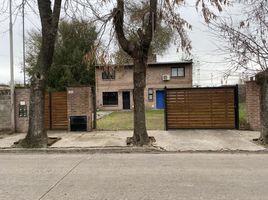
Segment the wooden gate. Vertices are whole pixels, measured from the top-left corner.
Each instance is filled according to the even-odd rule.
[[[67,106],[67,93],[65,92],[49,92],[51,93],[47,93],[45,97],[45,121],[46,129],[55,130],[67,130],[68,128]]]
[[[165,100],[166,104],[165,115],[166,129],[180,129],[184,128],[191,129],[198,129],[202,128],[207,129],[239,129],[238,104],[238,89],[236,85],[231,87],[197,88],[188,88],[170,89],[166,89],[166,95]]]

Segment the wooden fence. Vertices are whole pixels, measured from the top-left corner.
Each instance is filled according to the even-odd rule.
[[[67,130],[68,128],[67,99],[67,93],[65,92],[49,92],[51,93],[47,93],[45,99],[45,120],[46,128],[52,130]]]

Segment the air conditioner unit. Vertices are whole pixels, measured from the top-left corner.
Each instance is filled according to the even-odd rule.
[[[162,79],[163,81],[167,81],[170,80],[170,75],[162,75]]]

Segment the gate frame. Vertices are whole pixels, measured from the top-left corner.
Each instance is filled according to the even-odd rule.
[[[219,87],[201,87],[183,88],[169,88],[165,87],[164,89],[165,99],[165,107],[164,111],[165,119],[165,129],[166,131],[171,130],[176,130],[172,128],[168,128],[167,117],[168,110],[167,109],[167,91],[170,90],[187,90],[204,89],[228,89],[233,88],[234,90],[234,101],[235,125],[235,129],[238,130],[239,128],[239,99],[238,88],[238,84],[234,85]],[[177,128],[180,129],[191,129],[189,128]],[[198,129],[208,129],[206,128],[195,128]]]

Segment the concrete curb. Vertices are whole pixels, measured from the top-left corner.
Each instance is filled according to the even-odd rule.
[[[29,149],[25,148],[2,148],[0,149],[0,153],[87,153],[91,154],[102,153],[154,153],[161,152],[164,151],[153,147],[102,147],[104,148],[98,147],[94,147],[78,148],[74,147],[66,148],[60,148],[50,147],[48,148],[33,148]]]
[[[72,154],[79,153],[97,154],[122,153],[136,153],[157,154],[169,154],[190,153],[201,153],[199,154],[206,153],[215,153],[222,154],[220,153],[231,154],[266,154],[268,153],[268,149],[262,150],[253,151],[247,150],[228,150],[230,149],[223,150],[225,149],[217,150],[184,150],[172,151],[168,151],[155,147],[102,147],[104,148],[98,147],[76,148],[77,147],[63,148],[59,148],[51,147],[49,148],[32,149],[18,148],[0,148],[0,153],[35,153],[54,154],[52,153],[58,154],[60,153],[65,154],[74,153]]]

